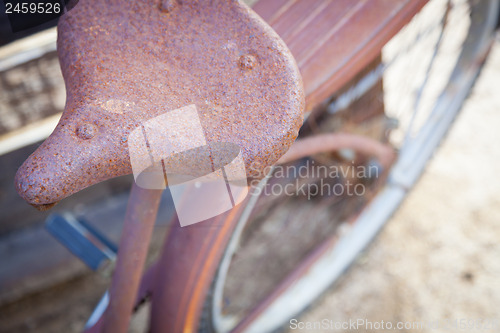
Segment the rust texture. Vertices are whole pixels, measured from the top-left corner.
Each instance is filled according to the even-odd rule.
[[[159,259],[156,266],[156,274],[152,297],[152,306],[150,324],[151,333],[172,332],[197,332],[200,314],[214,275],[230,237],[251,195],[245,198],[243,203],[229,211],[200,223],[182,228],[176,216],[174,216]]]
[[[127,332],[127,330],[139,287],[151,236],[155,222],[158,208],[160,202],[162,190],[149,190],[140,188],[134,183],[132,188],[119,246],[120,255],[118,256],[113,275],[111,287],[109,291],[109,304],[104,316],[103,327],[103,332],[113,332],[118,333]]]
[[[128,134],[143,122],[166,112],[192,104],[196,105],[208,143],[227,142],[237,144],[242,150],[248,178],[258,174],[261,169],[276,162],[286,151],[295,139],[302,121],[304,95],[299,72],[291,54],[279,36],[250,9],[237,1],[224,0],[214,1],[133,1],[117,0],[101,2],[80,0],[77,5],[59,20],[58,53],[67,90],[66,106],[60,121],[53,133],[25,162],[18,171],[15,181],[18,192],[26,201],[34,205],[52,204],[86,187],[110,178],[131,173],[127,144]]]

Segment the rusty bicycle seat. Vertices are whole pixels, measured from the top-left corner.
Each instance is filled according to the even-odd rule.
[[[248,178],[258,177],[261,169],[274,163],[284,154],[296,137],[302,122],[304,95],[299,72],[291,54],[284,43],[272,29],[246,5],[234,0],[207,1],[203,0],[143,0],[139,1],[113,0],[102,1],[80,0],[76,6],[61,17],[58,27],[57,48],[67,92],[66,107],[55,130],[18,170],[15,180],[17,191],[30,204],[40,207],[47,207],[84,188],[105,180],[132,173],[127,145],[130,133],[144,122],[161,114],[190,105],[196,105],[207,142],[229,142],[241,148]]]

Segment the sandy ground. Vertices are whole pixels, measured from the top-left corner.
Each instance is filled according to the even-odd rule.
[[[393,325],[393,331],[402,332],[500,332],[500,202],[500,96],[498,91],[500,75],[500,43],[497,42],[477,83],[460,116],[424,175],[402,206],[376,240],[343,277],[335,287],[297,320],[305,323],[329,320],[323,329],[290,329],[289,332],[323,332],[327,331],[350,332],[389,332],[388,325]],[[362,324],[357,327],[344,325],[344,329],[335,329],[335,325],[359,320],[371,321],[373,326]],[[398,322],[406,323],[407,329],[395,329]],[[375,329],[382,320],[386,329]],[[414,322],[424,322],[424,328],[420,329]]]

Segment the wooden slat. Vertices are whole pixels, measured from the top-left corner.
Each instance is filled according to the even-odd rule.
[[[291,6],[295,0],[261,0],[256,3],[253,8],[264,20],[271,24],[281,15],[281,13],[285,11],[287,7]]]
[[[302,1],[294,2],[287,10],[286,15],[289,19],[285,20],[279,20],[274,23],[273,27],[280,36],[289,40],[293,40],[300,31],[312,21],[324,8],[328,3],[324,1],[314,1],[310,2]],[[285,13],[281,14],[285,16]]]
[[[325,1],[326,6],[322,6],[323,9],[310,21],[308,25],[303,28],[300,33],[297,34],[296,37],[285,41],[296,58],[298,64],[304,61],[311,52],[317,52],[318,48],[322,46],[322,41],[327,37],[333,35],[342,24],[347,16],[357,8],[358,3],[362,3],[367,0],[362,1],[342,0],[335,1]]]
[[[295,57],[302,75],[306,94],[306,111],[310,111],[318,104],[338,90],[379,55],[382,48],[423,6],[428,0],[362,0],[358,1],[346,0],[297,0],[293,1],[273,0],[261,0],[254,6],[254,10],[270,24],[286,42]],[[303,13],[299,15],[301,8]]]

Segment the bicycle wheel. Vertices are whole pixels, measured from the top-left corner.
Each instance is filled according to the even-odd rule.
[[[291,318],[302,311],[332,285],[375,236],[397,208],[418,179],[435,150],[451,125],[474,83],[489,49],[496,24],[499,4],[496,0],[475,1],[445,0],[432,0],[383,48],[381,56],[336,95],[326,108],[310,116],[312,127],[306,124],[301,132],[302,137],[319,132],[348,131],[369,136],[395,148],[397,152],[397,159],[387,173],[382,172],[376,162],[365,155],[351,149],[319,154],[278,167],[255,188],[258,195],[252,197],[241,215],[219,267],[205,304],[199,328],[199,332],[271,332],[279,329]],[[342,170],[363,167],[364,173],[338,172],[334,174],[314,172],[320,167],[324,170]],[[366,115],[366,104],[372,105],[378,101],[378,110]],[[310,193],[312,189],[329,188],[329,193]],[[350,181],[352,193],[347,193],[347,185]]]

